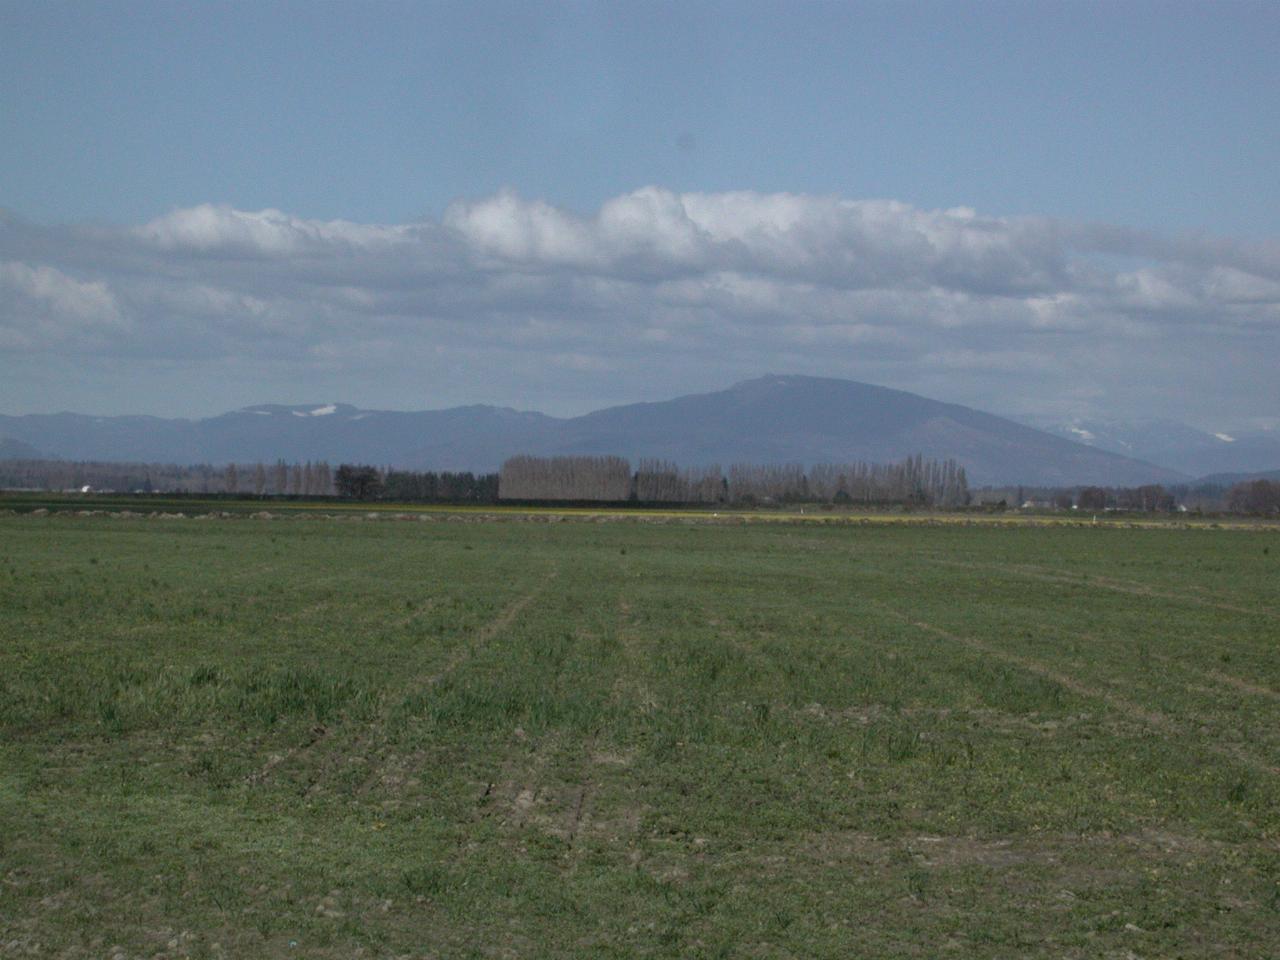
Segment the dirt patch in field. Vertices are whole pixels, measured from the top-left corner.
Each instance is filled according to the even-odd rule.
[[[582,838],[617,841],[638,835],[642,812],[638,806],[602,802],[602,794],[610,793],[609,786],[624,776],[633,759],[626,753],[595,749],[590,743],[580,748],[589,761],[584,765],[559,753],[559,743],[546,740],[529,752],[508,762],[497,777],[480,788],[477,803],[477,815],[495,818],[502,826],[516,832],[531,828],[564,841],[571,849]],[[576,775],[566,777],[561,767],[571,765]]]

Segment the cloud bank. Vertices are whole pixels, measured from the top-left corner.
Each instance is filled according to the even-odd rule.
[[[683,195],[652,186],[610,200],[586,216],[508,192],[452,205],[439,220],[387,225],[302,219],[277,210],[247,211],[209,204],[178,210],[137,227],[39,226],[0,216],[0,364],[45,373],[54,405],[65,405],[57,390],[74,371],[105,389],[168,389],[162,371],[176,369],[215,410],[231,404],[219,385],[233,385],[243,403],[272,399],[340,399],[405,407],[488,400],[569,412],[609,403],[721,387],[738,378],[770,371],[824,374],[868,380],[1008,413],[1162,415],[1236,423],[1280,413],[1273,358],[1280,355],[1280,245],[1213,237],[1161,236],[1113,225],[1072,223],[1039,217],[989,217],[967,208],[925,211],[896,201],[746,192]],[[0,402],[33,409],[10,392]]]

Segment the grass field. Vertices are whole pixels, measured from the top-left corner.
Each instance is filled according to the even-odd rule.
[[[1273,530],[612,522],[177,520],[0,516],[0,957],[1276,957],[1280,941],[1280,536]]]

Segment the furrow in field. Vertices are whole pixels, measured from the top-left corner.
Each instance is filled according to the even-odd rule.
[[[281,559],[274,559],[269,561],[254,564],[229,574],[222,574],[214,585],[221,588],[248,580],[254,580],[267,573],[278,570],[286,566],[285,561]]]
[[[422,688],[433,687],[475,654],[482,646],[510,627],[523,610],[537,598],[558,573],[553,569],[538,586],[507,604],[499,613],[476,632],[471,643],[461,646],[437,672],[419,683]],[[329,731],[323,726],[317,726],[308,741],[281,754],[272,755],[262,767],[247,778],[247,782],[255,785],[263,783],[284,763],[302,758],[324,741]],[[363,792],[372,778],[377,774],[375,770],[357,792]],[[314,778],[307,789],[313,789],[318,781]]]
[[[1241,691],[1275,700],[1280,701],[1280,693],[1275,690],[1217,670],[1210,670],[1206,674],[1219,683],[1225,684]]]
[[[487,623],[477,630],[471,642],[463,645],[451,655],[443,666],[436,672],[422,681],[422,686],[428,688],[436,685],[477,653],[481,648],[510,627],[525,609],[541,595],[558,574],[558,570],[552,569],[536,587],[512,601]]]
[[[630,834],[634,829],[633,822],[597,818],[598,795],[610,780],[609,769],[626,760],[599,748],[596,733],[587,734],[572,751],[566,751],[558,736],[543,734],[535,741],[522,729],[516,728],[515,739],[526,745],[505,761],[484,785],[477,802],[479,818],[493,817],[505,828],[517,832],[531,828],[565,841],[573,863],[581,851],[580,839],[619,830]],[[631,622],[631,605],[621,593],[615,603],[618,642],[617,654],[622,663],[611,694],[614,701],[635,699],[645,710],[653,698],[643,683],[633,677],[645,661],[637,648],[641,641]],[[590,631],[580,626],[576,637],[586,642],[596,639]]]
[[[1280,618],[1280,611],[1261,606],[1243,606],[1202,599],[1183,592],[1177,593],[1156,590],[1140,584],[1092,574],[1086,578],[1047,570],[1028,565],[986,563],[928,558],[928,561],[937,565],[988,570],[1014,577],[1048,583],[1100,589],[1150,599],[1170,600],[1240,614]]]
[[[335,602],[333,599],[324,599],[300,608],[294,609],[284,613],[276,614],[273,619],[279,623],[290,623],[307,620],[316,615],[334,606]]]
[[[421,617],[431,612],[435,607],[437,602],[436,598],[432,597],[422,602],[407,615],[398,619],[390,624],[392,629],[402,629],[408,626]]]
[[[246,778],[246,782],[255,786],[265,783],[272,775],[276,769],[286,762],[300,756],[304,755],[328,736],[329,730],[324,724],[313,727],[307,740],[298,746],[290,748],[283,752],[270,755],[265,763],[256,771]]]
[[[1184,738],[1192,734],[1184,726],[1166,714],[1152,710],[1107,690],[1091,686],[1036,659],[1013,653],[974,637],[959,635],[892,609],[881,607],[886,612],[925,632],[968,648],[986,656],[991,656],[1052,681],[1081,696],[1102,701],[1115,710],[1169,735]],[[1203,743],[1205,749],[1259,771],[1280,776],[1279,767],[1234,745]]]
[[[1209,680],[1221,686],[1226,686],[1238,691],[1276,701],[1280,701],[1280,692],[1273,689],[1215,669],[1199,669],[1163,654],[1147,653],[1154,659],[1167,666],[1175,668],[1199,678]]]
[[[624,668],[619,670],[617,678],[614,683],[612,694],[615,699],[621,699],[627,694],[631,695],[642,712],[649,713],[658,706],[657,698],[642,678],[644,661],[640,651],[641,640],[632,620],[632,605],[620,592],[616,605],[618,623],[617,631]]]

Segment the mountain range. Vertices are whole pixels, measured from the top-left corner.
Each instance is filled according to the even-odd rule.
[[[1180,482],[1199,470],[1182,471],[1110,448],[1114,444],[1043,430],[977,410],[889,388],[845,380],[796,376],[767,376],[739,383],[726,390],[608,408],[569,419],[484,405],[415,412],[366,410],[346,404],[256,405],[206,419],[189,420],[142,416],[101,417],[68,413],[0,417],[0,457],[43,455],[67,459],[188,463],[321,460],[370,463],[420,469],[492,471],[513,454],[616,454],[632,458],[659,457],[687,466],[745,463],[889,462],[920,452],[929,458],[954,458],[965,466],[972,484],[1074,485],[1078,484],[1127,485]],[[1213,470],[1237,470],[1236,460],[1213,462]],[[1280,466],[1280,453],[1268,466]]]
[[[1100,449],[1159,464],[1193,476],[1222,473],[1256,474],[1280,467],[1280,432],[1259,430],[1244,432],[1208,432],[1172,420],[1145,420],[1134,422],[1111,420],[1075,420],[1065,423],[1034,423],[1041,429]]]

